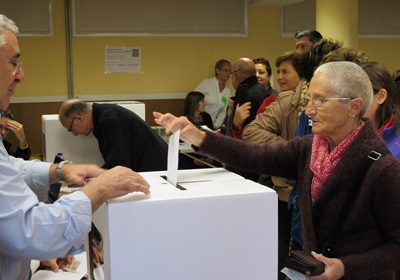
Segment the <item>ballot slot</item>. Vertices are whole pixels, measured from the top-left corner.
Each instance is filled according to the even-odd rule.
[[[187,190],[186,188],[179,184],[179,183],[183,184],[182,183],[188,184],[193,183],[206,182],[210,182],[213,180],[191,180],[187,181],[183,181],[179,182],[178,183],[176,187],[177,188],[181,190]],[[166,175],[160,175],[161,178],[168,182],[167,177]]]
[[[178,185],[174,186],[180,190],[185,191],[183,190],[188,190],[182,186],[178,184],[176,184]],[[160,177],[164,179],[164,180],[168,182],[167,177],[166,175],[161,175]]]

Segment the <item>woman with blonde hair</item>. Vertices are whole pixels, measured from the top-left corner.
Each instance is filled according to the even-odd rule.
[[[214,69],[215,73],[214,77],[208,78],[201,81],[195,90],[204,94],[206,104],[205,111],[211,115],[213,123],[213,126],[217,129],[221,127],[225,119],[226,115],[227,108],[231,93],[229,88],[226,83],[231,76],[231,69],[232,65],[229,61],[224,59],[221,59],[216,62]]]

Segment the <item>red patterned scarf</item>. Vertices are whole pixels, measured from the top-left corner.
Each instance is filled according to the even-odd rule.
[[[322,188],[327,179],[328,179],[339,160],[348,147],[357,136],[365,124],[362,120],[360,126],[358,127],[351,133],[330,152],[329,151],[329,145],[328,141],[324,138],[318,135],[314,135],[312,146],[311,160],[310,167],[314,175],[312,183],[311,188],[312,201],[314,202],[319,192]]]

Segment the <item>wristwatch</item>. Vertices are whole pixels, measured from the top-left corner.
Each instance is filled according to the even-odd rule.
[[[71,161],[65,160],[66,161],[62,161],[57,165],[56,169],[55,173],[56,171],[56,177],[58,182],[63,184],[64,183],[68,183],[67,181],[63,180],[61,173],[62,167],[66,164],[72,163]]]

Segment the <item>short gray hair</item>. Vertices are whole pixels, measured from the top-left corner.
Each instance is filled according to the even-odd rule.
[[[90,106],[83,101],[79,99],[73,99],[62,115],[64,117],[68,119],[77,114],[85,114],[87,113]]]
[[[4,30],[7,29],[11,31],[15,34],[19,33],[18,32],[18,28],[14,22],[15,21],[13,21],[5,16],[5,15],[0,14],[0,48],[4,46],[7,42],[7,40],[5,36],[4,35]]]
[[[326,63],[318,67],[314,74],[314,75],[321,74],[326,77],[327,87],[337,93],[339,97],[360,98],[364,101],[363,107],[360,112],[359,117],[361,118],[367,110],[371,103],[373,98],[373,90],[371,82],[367,74],[360,66],[355,63],[346,61],[341,61],[337,62],[332,62]]]

